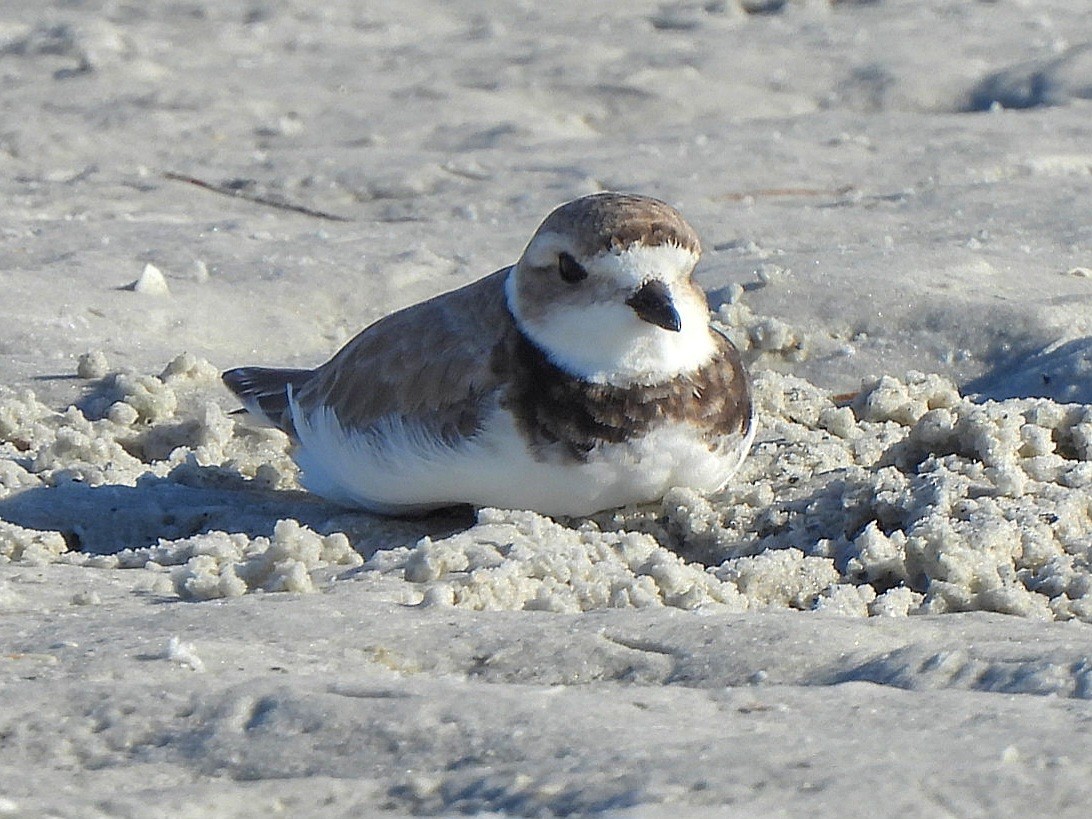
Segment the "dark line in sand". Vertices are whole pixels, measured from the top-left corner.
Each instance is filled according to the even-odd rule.
[[[282,210],[331,221],[342,222],[352,222],[350,218],[292,203],[265,197],[225,185],[210,182],[188,175],[165,171],[163,175],[165,179],[182,182],[219,194]]]
[[[715,201],[742,201],[747,199],[837,196],[843,196],[853,191],[855,187],[850,185],[832,189],[793,187],[761,189],[747,191],[729,192],[711,197]]]

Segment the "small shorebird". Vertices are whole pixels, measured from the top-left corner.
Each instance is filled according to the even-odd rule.
[[[602,192],[562,204],[542,222],[516,264],[463,287],[386,316],[361,332],[328,362],[313,370],[243,367],[224,372],[223,378],[249,411],[292,436],[304,487],[332,501],[384,514],[410,514],[457,504],[529,509],[550,515],[581,515],[612,507],[658,500],[670,487],[683,486],[708,494],[722,488],[743,461],[755,435],[750,380],[732,343],[710,327],[706,297],[690,276],[701,252],[697,234],[674,208],[652,197]]]

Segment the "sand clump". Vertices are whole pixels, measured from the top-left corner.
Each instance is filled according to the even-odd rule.
[[[43,565],[57,561],[68,549],[67,544],[59,532],[30,530],[0,520],[0,563],[19,563],[27,565]]]
[[[809,557],[827,561],[843,584],[870,588],[879,596],[867,605],[869,613],[891,614],[903,610],[935,613],[981,609],[1042,618],[1090,618],[1088,535],[1092,527],[1086,490],[1092,474],[1088,444],[1092,409],[1081,405],[1059,405],[1043,398],[974,403],[943,378],[912,373],[904,382],[887,376],[866,384],[847,406],[838,406],[829,394],[798,379],[766,373],[756,378],[756,393],[768,433],[738,479],[720,498],[708,500],[680,490],[664,500],[665,532],[686,552],[718,565],[717,576],[731,576],[738,555],[770,556],[784,549],[799,555],[798,566]]]
[[[445,605],[480,609],[530,609],[571,612],[602,608],[670,606],[688,609],[707,607],[735,611],[746,610],[747,603],[735,588],[660,546],[651,536],[636,532],[602,532],[591,523],[573,529],[531,512],[482,509],[475,527],[442,540],[422,539],[415,547],[378,552],[364,568],[386,573],[395,572],[422,587],[421,602],[427,605]]]
[[[162,540],[156,547],[126,550],[113,557],[115,561],[99,560],[100,564],[120,567],[173,567],[170,573],[173,591],[185,600],[203,600],[239,596],[253,591],[306,593],[316,591],[312,573],[332,567],[351,568],[362,565],[363,559],[351,546],[347,537],[341,533],[322,536],[292,520],[278,522],[271,537],[249,537],[245,534],[214,531],[175,541]]]
[[[58,413],[38,400],[32,391],[0,390],[0,497],[18,489],[77,481],[92,486],[115,484],[131,486],[150,475],[164,477],[181,464],[232,469],[241,477],[253,478],[268,464],[277,464],[291,474],[285,439],[279,433],[237,429],[235,421],[210,395],[211,388],[219,382],[218,370],[208,362],[186,353],[173,358],[157,377],[128,371],[107,373],[96,379],[82,402]],[[99,371],[104,359],[94,352],[80,358],[80,371]]]
[[[1087,544],[1092,533],[1092,408],[1037,399],[975,402],[937,375],[887,376],[865,383],[857,394],[839,398],[801,379],[771,372],[756,374],[755,391],[762,433],[739,477],[717,497],[705,498],[675,489],[659,504],[559,523],[530,512],[481,509],[476,524],[447,536],[426,535],[413,546],[369,549],[369,524],[351,525],[353,540],[327,525],[321,532],[283,514],[271,531],[219,529],[216,521],[242,520],[255,488],[275,499],[298,487],[285,436],[240,423],[212,398],[217,369],[194,356],[180,355],[157,376],[115,371],[97,379],[81,405],[54,412],[27,390],[0,397],[0,508],[25,509],[18,502],[36,492],[38,518],[71,487],[133,488],[133,500],[171,506],[172,491],[200,491],[186,529],[162,523],[182,513],[149,515],[95,554],[70,549],[80,532],[110,531],[112,510],[88,507],[76,536],[11,516],[0,527],[0,559],[23,563],[78,562],[93,568],[146,568],[168,575],[171,593],[197,601],[261,591],[310,591],[351,568],[402,578],[418,603],[485,609],[587,610],[596,608],[666,606],[724,612],[783,607],[854,616],[881,616],[985,610],[1049,619],[1092,619],[1092,581]],[[214,497],[220,517],[201,507]],[[334,510],[345,521],[371,519]]]
[[[184,353],[171,361],[159,376],[114,371],[99,378],[82,404],[57,413],[40,402],[30,390],[0,396],[0,507],[11,500],[14,515],[31,514],[40,519],[70,499],[72,487],[136,490],[125,498],[137,509],[122,526],[118,506],[88,503],[82,511],[83,519],[67,533],[35,529],[0,520],[0,561],[37,565],[52,562],[76,563],[93,568],[145,568],[169,573],[170,586],[179,597],[193,600],[235,596],[255,590],[304,592],[314,590],[311,573],[330,566],[351,567],[363,562],[343,534],[320,535],[294,520],[279,521],[268,538],[241,532],[205,531],[186,538],[159,537],[155,547],[126,548],[125,535],[137,540],[155,539],[163,491],[169,506],[172,486],[180,490],[255,485],[268,489],[294,486],[294,468],[286,455],[287,438],[273,431],[236,428],[235,420],[208,396],[211,385],[218,383],[218,370],[202,360]],[[76,535],[101,530],[117,533],[109,554],[74,551],[69,543]],[[17,504],[25,492],[37,492],[35,503]],[[245,507],[247,499],[239,496],[234,503]],[[208,513],[197,509],[197,519],[208,518]],[[172,520],[184,513],[168,512]],[[143,526],[132,526],[134,515]]]

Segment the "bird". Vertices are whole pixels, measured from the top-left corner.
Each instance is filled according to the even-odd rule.
[[[702,251],[697,233],[674,207],[658,199],[631,193],[603,192],[580,197],[556,207],[541,223],[515,263],[464,286],[387,315],[364,329],[315,370],[240,366],[221,375],[249,413],[289,434],[304,488],[336,504],[387,516],[412,516],[461,505],[529,510],[548,516],[579,517],[614,508],[658,501],[673,487],[687,487],[707,496],[722,489],[743,463],[756,433],[751,379],[734,344],[711,325],[706,295],[691,277]]]

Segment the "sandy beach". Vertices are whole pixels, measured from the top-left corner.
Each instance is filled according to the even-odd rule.
[[[1084,816],[1092,799],[1092,40],[1092,8],[1081,0],[743,0],[625,4],[214,0],[8,2],[0,14],[0,815],[27,817],[486,816]],[[677,206],[702,237],[698,272],[715,323],[737,343],[754,377],[759,436],[741,472],[713,498],[673,489],[660,503],[556,521],[522,510],[482,509],[398,521],[338,507],[302,491],[286,435],[248,422],[218,374],[238,365],[314,367],[379,317],[512,264],[545,214],[564,201],[603,189],[647,193]]]

